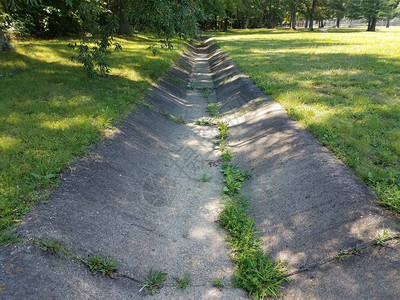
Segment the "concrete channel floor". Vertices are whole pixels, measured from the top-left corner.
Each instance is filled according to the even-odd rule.
[[[250,171],[252,178],[244,183],[243,191],[250,199],[252,215],[260,232],[264,250],[273,258],[286,260],[292,281],[284,287],[285,299],[400,299],[400,256],[399,241],[393,240],[384,248],[369,245],[385,227],[393,234],[398,231],[398,219],[378,207],[374,195],[337,159],[311,136],[288,118],[282,107],[260,91],[212,41],[208,39],[202,48],[191,47],[145,98],[153,107],[136,109],[112,136],[93,148],[88,156],[74,164],[75,171],[65,174],[65,179],[52,196],[48,204],[37,206],[18,229],[24,239],[53,239],[62,242],[81,255],[98,254],[120,262],[120,278],[111,279],[94,276],[80,264],[64,258],[43,253],[28,242],[0,249],[0,299],[248,299],[242,290],[229,287],[221,291],[211,287],[212,280],[221,276],[227,283],[234,270],[225,241],[227,235],[215,224],[221,204],[222,177],[218,165],[218,151],[214,151],[215,128],[195,126],[193,122],[206,115],[207,100],[203,96],[204,88],[210,88],[210,98],[217,102],[220,114],[230,125],[228,142],[240,168]],[[169,275],[166,286],[156,297],[148,297],[139,292],[138,283],[151,268],[165,270]],[[192,273],[193,283],[186,291],[176,290],[173,276]],[[364,247],[359,255],[342,260],[335,259],[336,254],[358,245]],[[188,123],[183,125],[172,121],[181,115]],[[213,178],[206,184],[200,180],[204,173]]]

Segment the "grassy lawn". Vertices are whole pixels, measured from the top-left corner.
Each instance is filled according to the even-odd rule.
[[[30,41],[14,43],[17,51],[9,53],[1,53],[0,60],[0,245],[8,244],[13,238],[10,230],[29,211],[34,203],[45,199],[50,187],[59,179],[59,174],[77,156],[83,155],[90,145],[100,140],[108,129],[142,99],[150,85],[154,81],[176,60],[184,47],[184,42],[174,41],[175,50],[160,50],[155,58],[146,47],[157,44],[158,39],[150,39],[143,37],[119,39],[124,51],[112,53],[112,77],[90,80],[84,72],[83,67],[69,60],[74,51],[66,46],[71,40]]]
[[[285,107],[291,117],[297,120],[352,169],[379,197],[383,206],[400,214],[400,28],[378,28],[376,33],[366,32],[364,28],[329,29],[329,33],[281,30],[244,30],[215,34],[215,40],[234,60],[262,89]]]

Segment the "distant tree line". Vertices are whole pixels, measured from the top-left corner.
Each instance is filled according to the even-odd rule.
[[[50,38],[72,36],[79,36],[99,33],[104,26],[109,26],[110,22],[116,25],[113,34],[130,35],[137,31],[155,33],[168,44],[171,37],[176,36],[183,38],[195,37],[200,30],[228,30],[228,28],[252,28],[263,27],[272,28],[285,24],[289,25],[292,29],[296,29],[299,20],[304,20],[307,28],[312,32],[314,24],[318,22],[319,26],[324,26],[324,20],[335,19],[338,28],[343,18],[354,19],[362,19],[368,22],[368,30],[374,32],[377,20],[386,19],[388,27],[391,19],[399,13],[399,0],[0,0],[0,49],[12,49],[6,34],[7,29],[22,37]]]
[[[202,20],[201,25],[203,29],[215,29],[226,30],[230,27],[235,28],[257,28],[262,27],[273,28],[284,24],[295,30],[298,25],[300,20],[304,20],[305,27],[312,31],[316,22],[317,22],[320,28],[324,26],[324,20],[336,20],[336,26],[340,27],[341,21],[345,18],[352,20],[365,20],[368,24],[367,31],[375,31],[376,22],[383,19],[387,20],[387,27],[389,27],[390,22],[396,15],[400,15],[399,0],[205,0],[201,1],[205,18]]]

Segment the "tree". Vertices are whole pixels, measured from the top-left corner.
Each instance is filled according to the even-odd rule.
[[[346,12],[345,1],[343,0],[329,0],[328,3],[327,2],[329,8],[332,12],[332,16],[336,18],[336,27],[339,28],[340,26],[340,22],[344,17]]]
[[[4,23],[5,19],[8,19],[9,17],[10,10],[15,8],[18,3],[17,1],[24,2],[28,3],[32,5],[37,4],[36,0],[1,0],[0,3],[0,51],[9,50],[10,50],[14,49],[7,37],[5,33]]]
[[[76,29],[79,27],[75,8],[72,4],[81,5],[86,1],[70,0],[43,0],[39,1],[35,0],[0,0],[0,16],[4,16],[0,20],[0,50],[6,50],[13,49],[5,33],[6,27],[11,25],[15,26],[17,24],[24,27],[32,36],[49,37],[57,36],[61,33],[68,31],[75,35],[79,33]],[[20,21],[17,23],[14,21]]]
[[[131,5],[131,1],[127,0],[114,0],[112,4],[112,9],[117,16],[118,22],[118,34],[122,35],[126,35],[128,36],[132,35],[131,25],[129,19],[130,10],[132,9]]]
[[[131,11],[130,18],[133,25],[139,30],[155,32],[156,34],[166,42],[167,46],[170,46],[169,41],[173,36],[177,35],[181,38],[194,37],[198,35],[198,19],[201,13],[198,4],[193,0],[150,0],[146,1],[140,0],[132,0],[134,9]]]
[[[201,29],[205,30],[210,28],[215,29],[221,28],[220,27],[222,20],[226,19],[227,17],[224,4],[219,0],[199,0],[198,3],[200,11],[198,18],[198,21],[201,25]]]
[[[312,4],[310,12],[309,29],[307,30],[312,31],[313,31],[313,26],[315,14],[315,9],[317,5],[317,0],[312,0]]]
[[[311,14],[312,0],[299,0],[297,10],[299,14],[305,21],[304,28],[308,28],[309,26],[309,21],[311,17]]]
[[[368,26],[367,31],[375,31],[377,21],[383,16],[381,13],[387,9],[387,4],[388,4],[387,0],[361,0],[361,4],[360,8],[361,14],[367,21],[368,22]]]
[[[14,49],[14,48],[9,41],[0,23],[0,51],[10,50]]]
[[[397,10],[398,6],[400,10],[400,0],[389,0],[387,4],[386,9],[384,13],[385,14],[387,19],[386,24],[386,28],[389,28],[390,24],[390,20],[392,20],[397,14]]]
[[[290,14],[290,27],[292,30],[296,30],[296,17],[298,6],[297,0],[290,0],[286,2],[287,4],[287,8]]]
[[[361,19],[362,17],[361,8],[360,10],[361,4],[361,0],[348,0],[347,4],[346,5],[346,14],[345,12],[346,17],[350,19],[350,27],[351,25],[351,21],[354,20]]]

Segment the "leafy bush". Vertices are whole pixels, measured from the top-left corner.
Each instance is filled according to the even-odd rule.
[[[113,35],[116,31],[118,27],[118,23],[116,19],[111,19],[108,23],[100,28],[99,33],[99,39],[90,39],[86,38],[81,41],[80,44],[69,44],[70,47],[78,50],[78,55],[71,57],[71,60],[81,63],[90,78],[94,78],[97,76],[105,77],[111,72],[109,60],[109,57],[111,53],[108,49],[113,45],[115,51],[122,50],[121,44],[113,42]],[[89,46],[91,41],[95,46]]]

